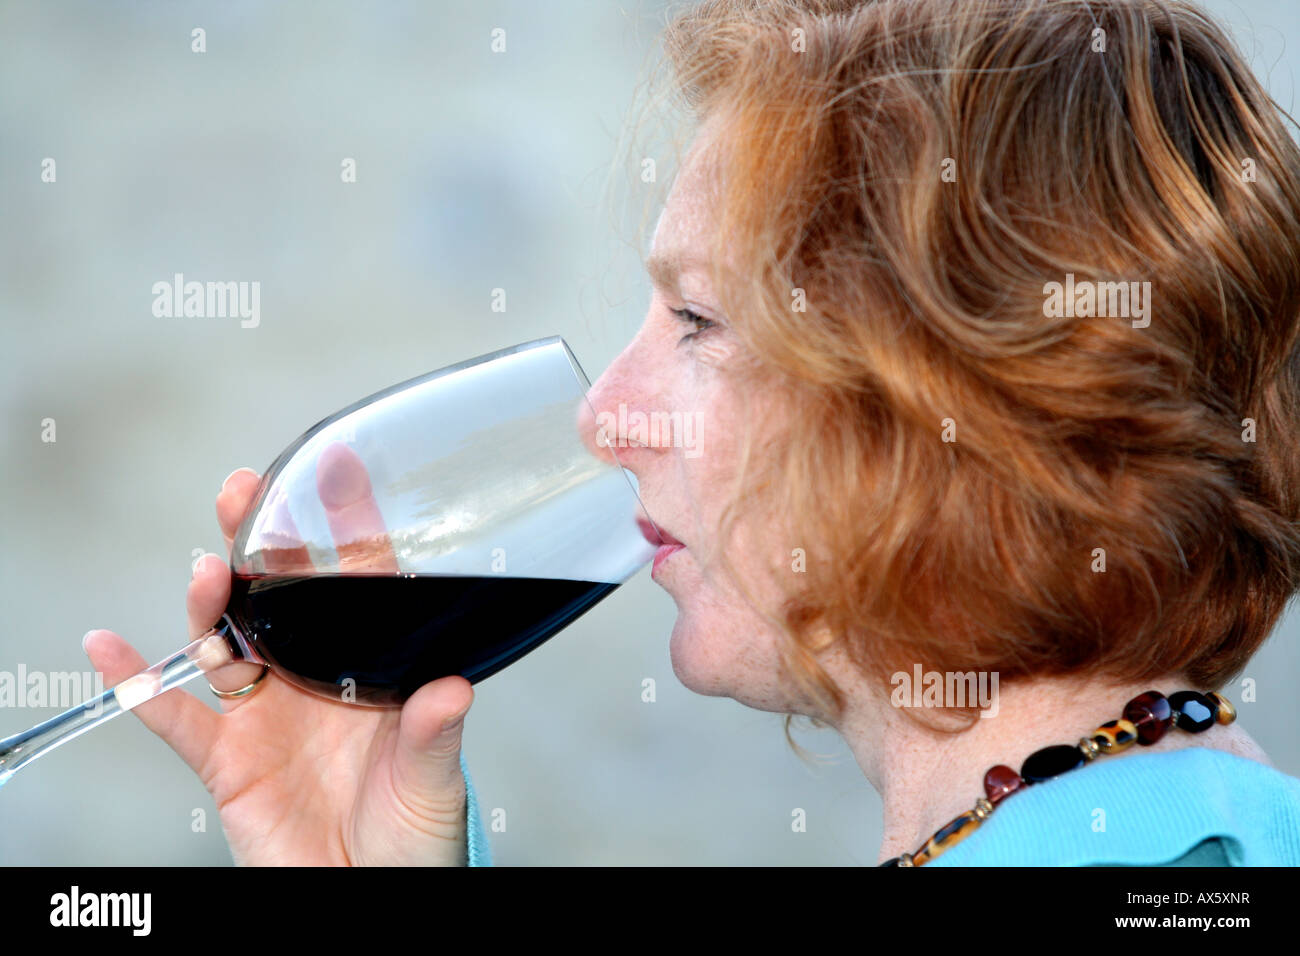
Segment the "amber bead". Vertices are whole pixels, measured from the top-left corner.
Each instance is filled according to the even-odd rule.
[[[1173,712],[1174,724],[1182,730],[1192,733],[1201,733],[1215,724],[1217,705],[1205,695],[1194,691],[1181,691],[1170,695],[1169,702]]]
[[[1219,724],[1231,724],[1236,718],[1236,711],[1234,707],[1228,699],[1222,695],[1215,692],[1212,692],[1206,695],[1216,706],[1216,719]]]
[[[988,770],[984,778],[984,791],[991,804],[996,805],[1005,797],[1021,788],[1024,782],[1020,776],[1011,768],[1004,765],[997,765]]]
[[[1076,768],[1085,762],[1084,754],[1076,747],[1069,745],[1054,745],[1039,750],[1026,759],[1020,771],[1020,775],[1026,783],[1033,784],[1041,782]]]
[[[1144,693],[1130,701],[1124,708],[1123,717],[1136,725],[1139,745],[1149,746],[1159,741],[1173,723],[1172,709],[1168,699],[1160,692],[1152,690]]]
[[[913,857],[913,865],[922,865],[963,840],[978,827],[981,821],[972,810],[962,814],[937,831]]]
[[[1130,747],[1137,739],[1137,728],[1131,721],[1123,719],[1107,721],[1094,731],[1092,738],[1104,753],[1115,753]]]

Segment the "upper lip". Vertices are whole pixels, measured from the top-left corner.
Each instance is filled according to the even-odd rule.
[[[684,543],[674,537],[660,526],[648,521],[642,517],[638,517],[637,521],[644,537],[652,544],[658,544],[662,546],[676,546],[685,547]]]

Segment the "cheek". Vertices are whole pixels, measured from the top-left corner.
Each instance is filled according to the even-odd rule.
[[[697,538],[711,544],[715,541],[722,510],[736,473],[740,448],[736,432],[739,415],[734,395],[715,381],[683,389],[681,445],[673,449],[678,480],[689,501]]]
[[[679,607],[670,642],[670,654],[675,675],[691,691],[710,696],[728,696],[765,710],[783,703],[785,690],[780,683],[779,632],[736,591],[717,559],[721,517],[737,473],[747,407],[717,370],[697,364],[679,378],[675,407],[694,416],[696,446],[684,442],[671,450],[675,471],[674,482],[681,491],[690,527],[690,562],[679,566],[673,595]],[[765,567],[775,540],[762,512],[741,505],[734,512],[732,546],[727,553],[732,565],[760,602],[779,604],[779,594]]]

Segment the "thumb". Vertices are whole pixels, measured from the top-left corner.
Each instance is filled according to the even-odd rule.
[[[472,684],[461,676],[449,676],[427,684],[410,697],[402,708],[393,765],[393,783],[397,795],[406,806],[425,810],[432,816],[454,815],[464,811],[465,785],[460,763],[460,752],[464,718],[474,699]]]

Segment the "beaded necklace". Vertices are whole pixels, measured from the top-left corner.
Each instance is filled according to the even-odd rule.
[[[1029,785],[1036,784],[1081,766],[1103,753],[1108,754],[1125,750],[1134,743],[1149,746],[1159,741],[1173,725],[1190,733],[1201,733],[1216,723],[1229,725],[1236,717],[1235,707],[1219,693],[1202,694],[1194,691],[1180,691],[1167,698],[1158,691],[1150,690],[1136,697],[1123,708],[1123,718],[1106,722],[1075,745],[1053,745],[1036,751],[1025,760],[1018,774],[1008,766],[996,765],[986,772],[983,783],[985,795],[977,800],[973,809],[962,814],[937,830],[916,853],[905,853],[881,863],[881,867],[913,867],[927,863],[974,832],[1003,799]]]

